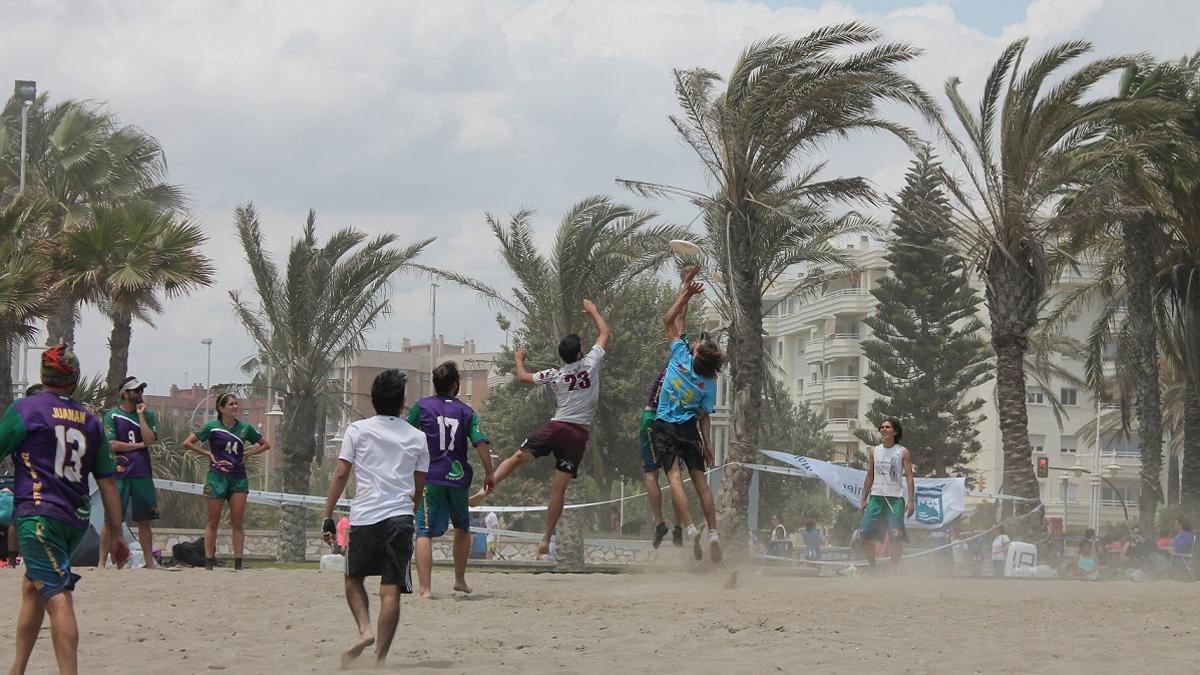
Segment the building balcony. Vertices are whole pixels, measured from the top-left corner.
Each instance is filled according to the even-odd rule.
[[[822,431],[828,434],[835,443],[844,443],[858,440],[854,433],[857,428],[857,420],[846,418],[834,418],[826,420]]]
[[[860,396],[861,384],[861,376],[832,376],[824,379],[823,386],[817,386],[817,393],[821,400],[829,401],[834,400],[858,400]],[[823,385],[819,381],[818,385]]]
[[[858,333],[834,333],[826,336],[822,339],[818,339],[806,345],[805,353],[806,363],[818,363],[828,360],[843,358],[858,359],[861,355],[861,339]]]
[[[846,315],[865,315],[871,311],[875,303],[875,298],[865,289],[848,288],[830,291],[821,296],[810,301],[804,307],[804,314],[809,316]]]

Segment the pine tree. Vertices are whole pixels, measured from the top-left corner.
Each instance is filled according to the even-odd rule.
[[[871,292],[878,301],[877,313],[864,321],[874,333],[863,345],[863,354],[871,361],[865,383],[879,395],[866,415],[874,428],[857,432],[864,442],[878,443],[874,430],[884,417],[896,417],[903,425],[903,444],[912,452],[915,471],[921,475],[940,476],[968,474],[967,464],[979,451],[978,426],[982,420],[983,399],[966,400],[967,391],[992,377],[986,341],[976,334],[984,327],[975,315],[980,298],[968,284],[962,259],[954,253],[949,240],[952,214],[941,185],[938,164],[928,147],[919,152],[906,175],[906,185],[897,197],[888,255],[890,271]]]

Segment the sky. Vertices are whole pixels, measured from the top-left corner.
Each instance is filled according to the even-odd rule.
[[[1145,51],[1173,59],[1200,47],[1192,29],[1200,23],[1200,4],[1191,0],[867,0],[831,2],[692,0],[444,0],[437,2],[144,2],[136,1],[0,0],[0,73],[11,79],[34,79],[53,98],[94,99],[161,140],[173,181],[190,195],[190,218],[208,230],[207,253],[219,269],[214,286],[172,303],[152,326],[135,324],[129,372],[150,383],[150,393],[205,379],[205,336],[213,339],[212,382],[241,381],[237,366],[255,347],[230,310],[229,290],[254,291],[234,232],[233,209],[252,201],[261,213],[269,247],[281,256],[310,208],[316,210],[319,235],[350,225],[372,234],[394,232],[402,243],[437,236],[419,262],[471,275],[502,289],[513,283],[498,262],[484,213],[504,218],[524,207],[535,209],[539,238],[548,245],[561,214],[582,197],[600,194],[661,213],[664,220],[686,225],[694,215],[685,204],[642,199],[617,187],[614,178],[635,178],[705,189],[696,159],[677,137],[667,118],[677,109],[670,80],[672,69],[701,66],[727,73],[746,44],[772,34],[800,36],[820,26],[850,20],[870,21],[890,39],[911,42],[925,53],[904,69],[943,103],[942,84],[956,74],[969,101],[977,99],[982,80],[1005,44],[1027,35],[1034,53],[1063,40],[1087,39],[1100,55]],[[910,153],[893,137],[863,134],[821,149],[828,175],[863,175],[885,193],[899,190]],[[393,311],[369,337],[372,348],[397,348],[403,336],[426,342],[430,333],[428,279],[401,274],[392,285]],[[438,297],[438,331],[451,343],[474,337],[481,352],[497,348],[504,336],[474,295],[443,284]],[[108,322],[89,309],[79,329],[77,347],[85,372],[96,373],[107,367]],[[897,117],[932,138],[915,118],[896,110]]]

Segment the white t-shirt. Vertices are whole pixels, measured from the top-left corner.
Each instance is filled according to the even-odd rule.
[[[355,496],[351,503],[350,524],[354,526],[375,524],[389,518],[402,515],[414,515],[415,471],[428,472],[430,458],[425,434],[399,417],[377,415],[370,418],[350,423],[344,435],[339,459],[349,461],[354,466]]]
[[[872,450],[872,459],[874,467],[874,479],[870,495],[893,497],[906,497],[907,493],[903,468],[903,457],[904,447],[896,443],[890,448],[886,448],[881,444],[875,446]]]
[[[533,375],[535,385],[549,385],[555,394],[557,402],[556,412],[552,420],[590,426],[593,420],[599,397],[599,366],[606,352],[601,346],[595,345],[580,361],[557,368],[553,368],[540,371]]]
[[[995,537],[992,544],[992,560],[1001,561],[1005,560],[1006,554],[1006,548],[1011,540],[1007,534],[1000,534]]]
[[[484,521],[484,525],[486,529],[493,530],[499,529],[500,525],[499,518],[495,512],[489,511],[486,515]],[[493,542],[498,540],[498,535],[494,533],[489,533],[489,539]]]

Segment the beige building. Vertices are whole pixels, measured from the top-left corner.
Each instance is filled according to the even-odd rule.
[[[431,372],[434,366],[450,359],[458,363],[461,377],[459,398],[478,411],[484,410],[491,391],[509,379],[496,373],[494,363],[497,352],[477,352],[474,340],[466,340],[461,344],[446,343],[441,335],[433,344],[432,356],[429,342],[414,345],[408,338],[403,338],[400,351],[364,350],[350,360],[349,364],[336,368],[331,376],[336,379],[347,379],[347,402],[353,412],[342,419],[334,418],[327,423],[326,437],[331,440],[326,444],[327,452],[336,452],[334,441],[348,422],[374,415],[370,394],[371,386],[376,376],[385,370],[394,368],[403,371],[407,378],[406,403],[410,405],[420,399],[433,394]]]
[[[764,347],[772,355],[767,365],[786,387],[797,404],[805,404],[822,415],[835,446],[835,462],[863,456],[867,448],[853,433],[860,425],[869,424],[864,415],[877,395],[863,383],[870,364],[861,351],[861,341],[871,335],[863,320],[875,313],[876,300],[870,291],[889,272],[883,245],[864,238],[848,245],[862,272],[834,281],[816,296],[797,296],[778,302],[799,283],[800,276],[794,273],[779,281],[765,300]],[[1094,487],[1090,474],[1058,470],[1073,467],[1093,471],[1096,464],[1095,439],[1096,402],[1086,389],[1061,380],[1049,383],[1049,387],[1065,408],[1061,426],[1050,405],[1049,393],[1029,377],[1027,390],[1030,438],[1035,458],[1044,454],[1052,468],[1047,479],[1039,479],[1048,517],[1062,518],[1065,488],[1068,527],[1073,529],[1087,525]],[[1140,466],[1137,444],[1104,436],[1099,461],[1100,468],[1111,484],[1100,483],[1101,523],[1123,521],[1120,497],[1127,501],[1131,517],[1135,518]],[[971,465],[986,491],[999,492],[1003,483],[1003,461],[993,379],[968,394],[985,400],[979,438],[983,449]],[[718,464],[727,456],[730,428],[726,377],[721,380],[713,428]],[[1093,316],[1081,314],[1066,327],[1070,336],[1084,342]],[[1058,279],[1050,293],[1060,293],[1085,282],[1083,277],[1069,275]],[[1060,359],[1061,364],[1077,374],[1082,374],[1082,362]],[[987,324],[986,309],[980,304],[978,317]],[[919,468],[921,448],[911,448]],[[776,448],[803,455],[804,448]]]

